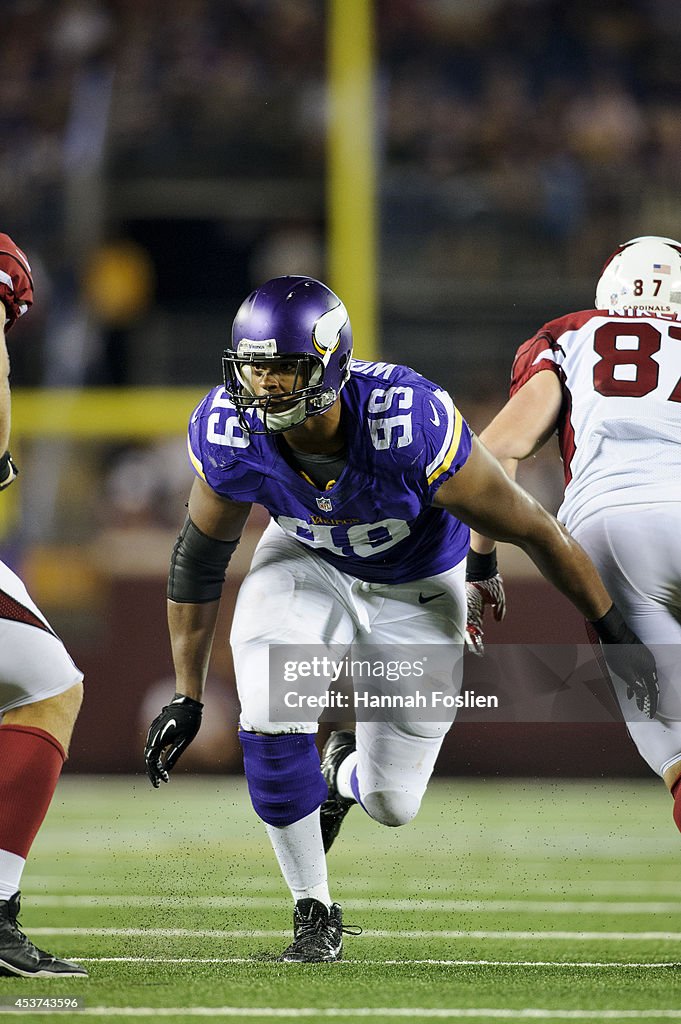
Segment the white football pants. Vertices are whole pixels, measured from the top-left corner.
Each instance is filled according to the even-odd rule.
[[[606,587],[631,628],[654,651],[658,670],[660,693],[658,716],[652,723],[640,713],[615,680],[619,700],[630,733],[641,755],[659,776],[681,758],[681,503],[671,502],[627,506],[617,509],[607,509],[591,516],[574,531],[575,538],[585,549],[598,569]]]
[[[465,560],[447,572],[421,580],[398,584],[371,584],[346,575],[324,561],[313,550],[285,535],[273,521],[259,542],[249,572],[240,588],[230,636],[241,708],[241,729],[266,734],[315,733],[319,716],[286,722],[270,722],[269,689],[269,645],[289,644],[293,649],[314,645],[333,647],[335,654],[355,643],[400,647],[448,644],[447,669],[441,685],[458,694],[461,683],[464,632],[466,619]],[[443,741],[456,713],[452,708],[447,720],[429,722],[357,721],[356,728],[358,759],[357,771],[361,796],[389,791],[404,794],[403,816],[408,819],[416,813]],[[320,680],[319,696],[326,691],[329,681]],[[433,677],[422,682],[435,686],[441,681]],[[386,693],[392,684],[385,682]]]
[[[52,633],[46,620],[29,595],[22,581],[8,566],[0,561],[0,643],[2,650],[0,661],[0,713],[54,696],[67,690],[83,679],[83,675],[73,662],[60,639]]]

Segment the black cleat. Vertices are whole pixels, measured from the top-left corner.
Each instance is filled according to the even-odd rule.
[[[328,911],[324,904],[312,898],[306,898],[296,902],[294,913],[294,938],[292,943],[277,959],[282,962],[307,963],[333,962],[342,959],[342,914],[340,904],[334,903]]]
[[[328,798],[320,807],[320,818],[323,843],[325,852],[329,850],[337,836],[344,818],[356,800],[340,796],[337,789],[336,780],[339,766],[346,757],[356,749],[356,739],[354,730],[342,730],[331,733],[323,749],[321,764],[321,770],[328,787]]]
[[[5,976],[38,977],[42,978],[55,977],[87,977],[87,971],[78,964],[56,958],[50,954],[39,949],[27,938],[19,928],[17,919],[20,912],[20,893],[16,892],[9,900],[0,900],[0,975]]]

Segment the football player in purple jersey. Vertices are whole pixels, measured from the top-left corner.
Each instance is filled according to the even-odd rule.
[[[447,392],[407,367],[353,360],[350,320],[342,301],[326,285],[307,277],[279,277],[250,294],[238,310],[223,361],[224,385],[213,389],[192,413],[189,429],[189,458],[196,474],[185,522],[172,553],[168,587],[169,630],[176,673],[176,695],[151,724],[144,753],[151,784],[163,782],[200,727],[203,689],[225,571],[254,502],[272,515],[239,593],[230,637],[241,706],[240,733],[247,782],[254,809],[264,822],[294,904],[294,937],[279,959],[294,962],[330,962],[342,957],[342,908],[330,898],[325,856],[348,810],[356,803],[375,821],[394,828],[415,817],[454,712],[444,721],[357,721],[356,730],[332,733],[320,758],[314,741],[319,711],[293,710],[286,722],[271,713],[270,647],[286,645],[294,652],[312,643],[320,650],[347,650],[356,642],[378,645],[447,645],[449,678],[459,686],[466,624],[465,563],[470,526],[523,547],[543,572],[579,609],[607,641],[620,634],[621,618],[588,557],[551,515],[510,479],[472,434]],[[656,691],[654,658],[630,631],[622,671],[636,690]],[[328,688],[328,678],[319,680],[318,697]]]

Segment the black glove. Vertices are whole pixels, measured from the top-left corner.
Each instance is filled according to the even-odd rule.
[[[169,774],[183,752],[193,740],[198,732],[201,724],[203,703],[178,693],[154,720],[149,728],[144,751],[147,773],[153,786],[157,789],[161,781],[169,783]],[[169,746],[170,748],[162,761],[162,754]]]
[[[652,720],[656,715],[659,697],[659,690],[656,666],[653,654],[627,625],[618,609],[614,606],[600,619],[591,623],[596,632],[605,651],[607,665],[626,685],[627,700],[634,699],[639,710]]]
[[[465,639],[467,649],[479,656],[484,654],[483,636],[483,619],[485,608],[491,607],[496,621],[501,621],[505,614],[506,604],[503,580],[497,570],[496,551],[486,555],[480,555],[471,549],[468,553],[466,579],[467,616]]]

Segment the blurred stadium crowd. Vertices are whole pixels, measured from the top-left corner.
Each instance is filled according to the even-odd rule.
[[[61,296],[78,287],[98,245],[119,238],[131,239],[151,261],[157,312],[186,305],[186,264],[202,252],[202,272],[191,288],[193,302],[228,319],[237,301],[254,280],[302,265],[323,276],[325,125],[325,2],[312,0],[5,0],[0,169],[4,224],[39,261]],[[415,323],[456,316],[494,284],[495,301],[504,304],[512,297],[535,307],[560,278],[566,306],[592,276],[615,241],[642,232],[681,232],[679,191],[681,70],[676,55],[681,34],[681,7],[676,0],[571,0],[376,0],[377,82],[385,354],[402,359]],[[61,382],[79,374],[96,382],[145,382],[145,368],[127,360],[118,340],[86,366],[50,375],[38,355],[19,368],[27,382]],[[160,360],[158,375],[185,380],[193,369],[170,357]],[[496,329],[500,366],[512,348]],[[434,346],[446,345],[446,333],[432,325]],[[194,360],[194,375],[203,380],[208,364]],[[492,337],[482,349],[496,363]],[[433,360],[435,372],[447,371],[445,358]],[[37,316],[29,329],[37,335],[44,327]],[[473,393],[483,384],[473,369]]]
[[[325,277],[325,228],[327,0],[2,0],[3,72],[0,78],[0,225],[30,254],[36,276],[36,306],[11,338],[13,386],[194,385],[207,389],[220,379],[220,353],[235,309],[250,287],[282,272]],[[591,303],[599,268],[616,243],[639,234],[681,235],[681,63],[681,4],[675,0],[373,0],[376,18],[376,146],[380,224],[379,278],[382,358],[410,364],[450,389],[474,428],[479,430],[502,401],[514,349],[545,320]],[[128,693],[134,707],[169,671],[162,581],[191,476],[181,439],[131,444],[48,437],[19,442],[21,510],[4,505],[3,558],[18,568],[100,693]],[[549,507],[557,507],[560,473],[549,457],[533,464],[523,482]],[[233,702],[228,664],[219,667],[216,695]],[[251,537],[234,569],[228,606],[255,539]],[[528,592],[518,606],[540,613],[546,596]],[[86,743],[74,763],[89,766]]]

